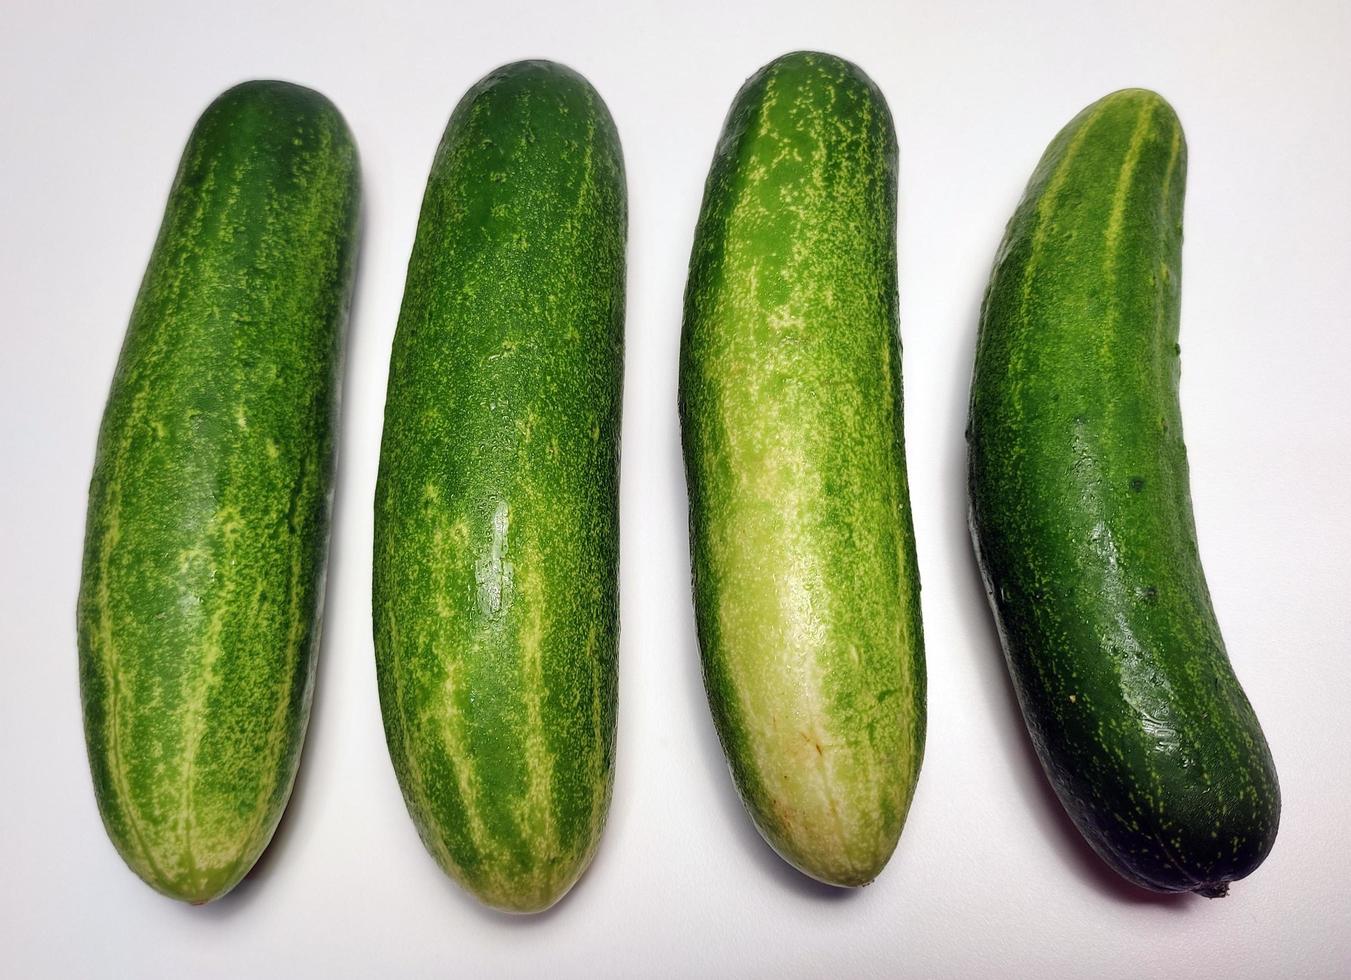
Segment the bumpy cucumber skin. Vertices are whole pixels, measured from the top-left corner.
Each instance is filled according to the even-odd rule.
[[[925,683],[918,578],[904,453],[895,242],[897,147],[889,110],[878,88],[858,67],[832,56],[801,51],[775,60],[747,81],[732,106],[710,171],[690,266],[681,354],[680,411],[689,496],[694,599],[706,688],[715,723],[738,791],[762,835],[790,864],[825,883],[856,887],[874,879],[895,849],[917,780],[925,738]]]
[[[389,750],[409,811],[426,846],[443,868],[485,904],[515,913],[543,910],[565,894],[589,863],[599,843],[612,791],[616,698],[619,434],[622,378],[626,205],[622,157],[616,129],[600,96],[580,75],[558,64],[531,60],[498,68],[471,88],[453,113],[433,163],[410,264],[391,366],[375,513],[374,620],[380,696]]]
[[[84,722],[95,793],[108,834],[129,866],[151,886],[171,897],[200,904],[228,892],[252,866],[271,838],[290,794],[309,714],[324,592],[339,374],[355,259],[359,187],[357,151],[341,115],[321,94],[288,83],[257,80],[229,89],[206,109],[188,142],[131,319],[101,427],[91,488],[77,620]]]
[[[1232,671],[1210,600],[1197,548],[1178,396],[1180,272],[1186,146],[1172,107],[1154,92],[1126,89],[1089,106],[1055,138],[1036,169],[998,252],[981,319],[968,429],[971,530],[1018,697],[1038,755],[1064,806],[1097,853],[1127,879],[1152,890],[1218,895],[1260,865],[1275,841],[1281,801],[1272,758],[1251,706]]]

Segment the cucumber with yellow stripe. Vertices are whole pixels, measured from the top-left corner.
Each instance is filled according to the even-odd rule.
[[[800,52],[779,58],[748,79],[731,106],[708,178],[689,271],[680,368],[680,411],[688,489],[695,608],[707,695],[737,789],[762,835],[789,863],[821,881],[842,886],[865,885],[881,871],[896,846],[916,785],[925,737],[925,679],[917,570],[904,450],[896,274],[897,145],[889,110],[880,91],[858,67],[830,55]]]
[[[1263,732],[1231,668],[1199,559],[1178,397],[1180,272],[1186,148],[1180,122],[1164,99],[1147,90],[1125,90],[1093,103],[1060,132],[1043,157],[1003,238],[983,307],[970,405],[969,470],[972,533],[1016,690],[1037,752],[1064,806],[1094,849],[1124,877],[1151,890],[1218,896],[1257,867],[1272,847],[1281,810],[1277,778]]]
[[[291,791],[310,709],[327,554],[339,372],[353,273],[359,192],[358,157],[346,125],[330,102],[314,91],[282,82],[254,81],[227,90],[203,113],[187,144],[124,342],[101,427],[91,487],[78,611],[78,637],[85,731],[97,802],[110,838],[131,868],[158,891],[194,903],[210,901],[232,888],[255,862],[272,835]]]
[[[610,115],[597,92],[578,73],[550,62],[528,61],[499,68],[473,86],[455,109],[435,156],[422,207],[391,362],[375,511],[374,622],[380,698],[390,754],[408,809],[426,847],[445,870],[487,905],[519,913],[542,910],[557,901],[584,871],[596,850],[611,797],[616,707],[618,460],[623,341],[626,199],[620,144]]]

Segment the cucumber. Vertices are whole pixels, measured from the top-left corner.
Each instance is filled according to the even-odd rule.
[[[708,701],[737,788],[760,833],[783,858],[813,878],[842,887],[867,884],[881,871],[896,845],[916,784],[925,738],[925,684],[918,580],[904,451],[895,249],[897,146],[888,106],[879,90],[859,68],[834,56],[800,51],[778,58],[749,79],[733,102],[709,174],[691,258],[682,341],[679,394],[687,482],[696,620]]]
[[[619,434],[622,376],[626,209],[623,163],[615,126],[601,98],[582,76],[556,63],[526,61],[501,67],[474,84],[455,109],[436,153],[424,198],[392,354],[375,509],[373,608],[379,691],[389,751],[408,809],[425,845],[443,869],[486,905],[514,912],[542,911],[566,893],[590,862],[598,845],[612,792],[616,697]]]
[[[84,723],[96,798],[108,834],[126,862],[146,883],[174,898],[200,904],[228,892],[249,870],[270,840],[290,794],[309,713],[323,601],[340,367],[355,257],[359,190],[357,153],[343,118],[320,93],[282,82],[254,80],[226,91],[205,110],[187,144],[128,329],[100,430],[91,486],[77,619]]]
[[[1086,108],[1052,142],[1035,171],[999,250],[982,311],[970,404],[969,487],[972,536],[1018,698],[1035,747],[1059,798],[1094,850],[1121,875],[1147,889],[1217,896],[1257,867],[1273,846],[1281,802],[1272,758],[1255,715],[1231,668],[1199,559],[1178,397],[1180,270],[1186,147],[1178,117],[1160,95],[1139,89],[1116,92]]]

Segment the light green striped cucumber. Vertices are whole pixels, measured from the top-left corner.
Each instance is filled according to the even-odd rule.
[[[1257,719],[1231,668],[1200,564],[1178,398],[1180,271],[1187,144],[1171,106],[1153,92],[1135,89],[1112,93],[1078,114],[1049,145],[1007,230],[983,307],[972,390],[969,433],[971,528],[1016,690],[1037,752],[1062,803],[1094,849],[1124,877],[1153,890],[1218,896],[1257,867],[1273,846],[1281,800],[1272,759]]]
[[[895,230],[897,150],[890,114],[882,94],[860,68],[832,56],[797,52],[774,61],[748,80],[732,105],[708,178],[687,288],[680,379],[680,408],[688,487],[695,605],[708,700],[737,788],[763,836],[790,863],[824,883],[864,885],[880,872],[896,846],[916,785],[925,736],[925,685],[918,580],[903,444],[901,365],[897,317]]]
[[[251,868],[273,834],[291,790],[309,713],[324,587],[339,373],[353,274],[359,192],[358,157],[347,127],[332,103],[313,91],[282,82],[256,81],[231,88],[206,109],[189,139],[131,319],[101,427],[90,495],[78,616],[81,685],[88,752],[98,804],[110,838],[131,868],[155,889],[198,904],[223,895]]]
[[[598,844],[611,796],[615,731],[618,531],[618,447],[621,396],[626,198],[619,140],[606,106],[584,78],[557,63],[527,61],[498,68],[472,87],[454,111],[436,155],[425,194],[392,355],[375,511],[374,624],[380,696],[389,750],[410,814],[428,850],[445,870],[487,905],[516,912],[540,911],[561,898],[587,866]]]

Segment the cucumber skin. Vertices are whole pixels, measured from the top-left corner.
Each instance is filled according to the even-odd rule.
[[[733,103],[709,175],[690,266],[681,354],[680,411],[690,510],[693,587],[706,690],[717,730],[738,791],[762,835],[787,862],[823,882],[845,886],[865,885],[879,873],[895,848],[916,785],[925,738],[925,682],[918,579],[904,451],[895,243],[897,147],[889,111],[881,93],[860,68],[832,56],[802,51],[780,57],[748,80]]]
[[[246,874],[268,843],[290,795],[309,714],[324,592],[339,376],[356,249],[359,178],[356,149],[339,112],[319,93],[283,82],[254,81],[229,89],[206,109],[188,142],[131,319],[102,423],[91,486],[77,618],[84,725],[96,797],[108,835],[130,867],[152,888],[198,905],[226,893]]]
[[[425,845],[445,870],[485,904],[517,913],[543,910],[565,894],[593,858],[612,792],[616,696],[619,429],[621,408],[626,200],[619,138],[602,99],[580,75],[560,65],[535,61],[503,66],[472,86],[453,113],[432,165],[392,356],[375,512],[374,621],[380,696],[390,754],[409,810]]]
[[[1273,845],[1281,808],[1276,773],[1264,736],[1231,667],[1213,610],[1197,550],[1178,397],[1180,268],[1186,149],[1180,125],[1169,104],[1153,92],[1126,89],[1089,106],[1054,139],[1036,170],[1000,248],[982,312],[968,428],[971,531],[1018,697],[1036,750],[1060,799],[1095,851],[1127,879],[1152,890],[1218,895],[1257,867]]]

